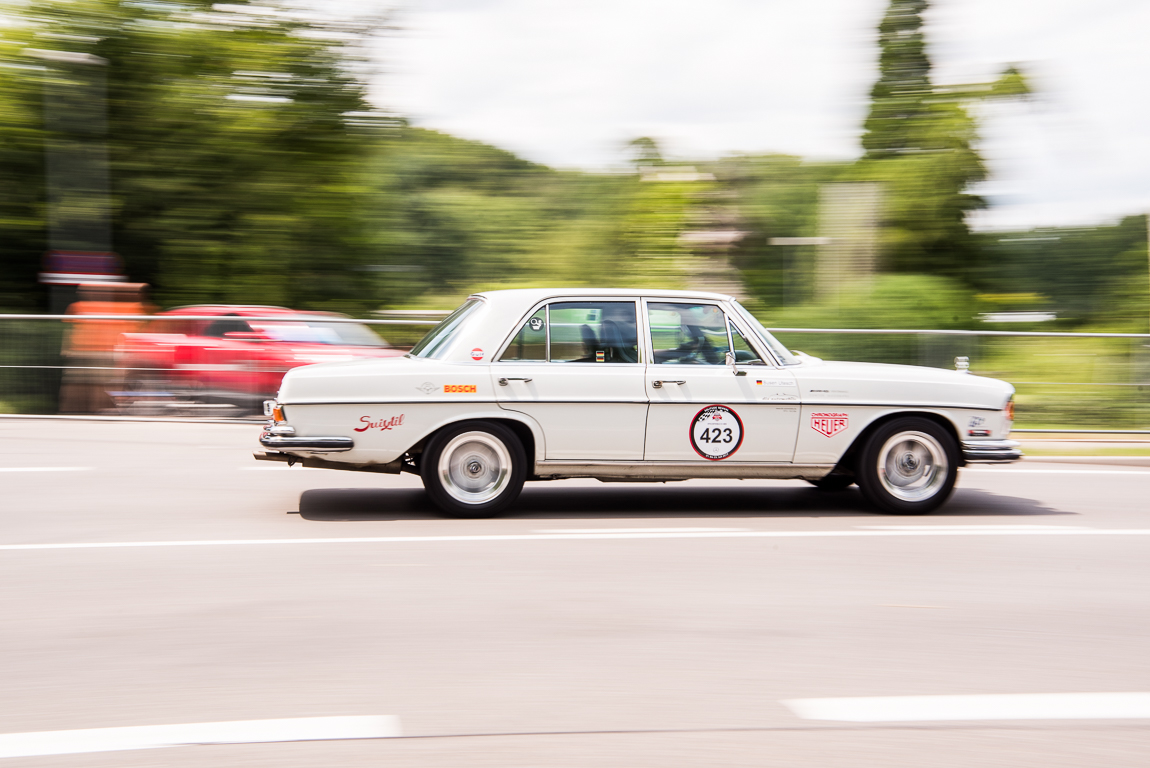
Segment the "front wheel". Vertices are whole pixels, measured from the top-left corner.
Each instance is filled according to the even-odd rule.
[[[869,438],[860,457],[857,474],[858,483],[866,499],[881,510],[889,513],[906,515],[925,514],[937,508],[947,500],[954,488],[957,477],[958,448],[954,439],[943,427],[928,419],[917,417],[905,417],[896,419],[881,427]]]
[[[521,441],[510,429],[495,423],[474,421],[458,424],[443,429],[430,440],[421,457],[420,472],[423,483],[431,501],[447,515],[464,518],[481,518],[495,516],[512,504],[519,495],[526,477],[526,456]]]

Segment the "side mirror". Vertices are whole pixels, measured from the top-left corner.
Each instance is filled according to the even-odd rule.
[[[735,376],[747,376],[746,371],[738,370],[736,356],[730,351],[728,351],[725,356],[725,362],[732,370],[732,371]]]

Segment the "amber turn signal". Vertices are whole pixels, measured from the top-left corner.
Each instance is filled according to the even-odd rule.
[[[1005,412],[1006,416],[1009,421],[1014,421],[1015,403],[1013,397],[1005,404]]]

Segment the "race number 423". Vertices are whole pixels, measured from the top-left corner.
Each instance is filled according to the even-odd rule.
[[[721,460],[730,456],[740,447],[743,437],[743,426],[741,420],[733,410],[725,406],[714,405],[703,409],[693,419],[690,430],[690,437],[693,449],[701,456],[709,460]]]

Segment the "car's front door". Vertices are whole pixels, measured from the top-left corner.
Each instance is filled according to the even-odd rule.
[[[491,368],[498,400],[502,408],[526,413],[538,422],[544,432],[546,460],[642,460],[644,448],[644,432],[648,406],[637,332],[638,300],[557,300],[538,308],[521,326]]]
[[[650,461],[685,461],[792,462],[800,414],[798,388],[792,373],[771,363],[734,321],[728,319],[721,305],[701,302],[669,302],[652,300],[643,302],[653,359],[646,369],[646,390],[651,402],[647,422],[645,460]],[[727,359],[728,352],[733,356],[734,366]]]

